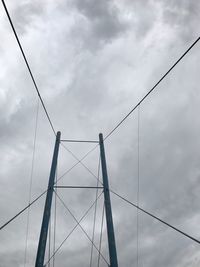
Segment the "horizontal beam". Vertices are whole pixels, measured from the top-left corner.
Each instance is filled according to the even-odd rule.
[[[78,189],[103,189],[103,187],[99,187],[87,186],[54,186],[54,188],[63,188]]]
[[[99,141],[93,140],[74,140],[68,139],[64,139],[60,141],[63,142],[68,142],[83,143],[99,143]]]

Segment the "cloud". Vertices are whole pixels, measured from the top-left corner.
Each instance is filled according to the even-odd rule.
[[[182,0],[179,4],[175,1],[171,1],[167,2],[162,0],[161,4],[163,7],[163,17],[164,23],[169,24],[172,28],[176,30],[177,34],[179,34],[183,41],[184,42],[190,41],[191,37],[195,39],[198,35],[198,30],[195,26],[198,22],[199,11],[200,6],[199,2],[183,1]]]
[[[111,42],[125,32],[128,27],[128,23],[120,17],[120,11],[114,3],[113,1],[101,1],[95,2],[90,0],[82,1],[77,0],[72,2],[72,6],[77,10],[77,21],[74,28],[72,32],[73,35],[82,38],[84,42],[84,49],[95,49],[102,46],[106,43],[110,43]]]
[[[8,3],[9,9],[46,106],[56,129],[61,130],[62,138],[77,139],[98,139],[98,133],[103,131],[104,137],[122,119],[190,44],[198,33],[197,18],[199,11],[199,4],[182,1],[181,3],[158,1],[62,1],[48,1],[42,3],[26,1],[19,3]],[[139,160],[140,172],[140,205],[151,212],[186,232],[198,238],[199,177],[200,175],[198,150],[199,144],[199,89],[199,54],[197,45],[140,107],[140,112],[134,112],[105,143],[110,187],[134,202],[137,202],[138,172],[138,113],[140,117],[140,156]],[[37,108],[37,96],[15,41],[9,27],[5,14],[2,12],[0,31],[3,37],[1,42],[0,85],[2,89],[0,96],[0,154],[2,166],[0,172],[0,183],[2,190],[0,198],[1,225],[28,203],[35,123]],[[139,217],[139,265],[162,266],[195,267],[199,265],[198,247],[191,241],[140,212]],[[111,194],[119,263],[122,267],[136,264],[136,210]],[[43,110],[40,104],[39,111],[35,158],[33,172],[32,199],[46,189],[55,139]],[[26,212],[0,232],[1,243],[0,250],[2,267],[14,265],[23,267],[27,216]],[[61,267],[67,262],[70,266],[89,265],[91,245],[78,228],[57,254],[56,261]],[[27,267],[34,265],[44,204],[44,197],[30,209]],[[95,199],[95,191],[59,189],[59,194],[75,215],[79,219]],[[96,185],[96,179],[80,164],[58,182],[62,185]],[[76,223],[65,210],[61,203],[57,202],[57,223],[56,246],[57,248]],[[59,155],[58,178],[77,161],[61,145]],[[98,169],[99,147],[83,161],[97,176]],[[65,144],[80,159],[94,144]],[[102,198],[98,205],[95,241],[98,246],[102,211]],[[93,209],[81,224],[92,236]],[[106,228],[104,221],[102,252],[108,259]],[[97,260],[98,255],[94,254],[94,264]],[[105,266],[102,260],[100,265]]]
[[[20,3],[16,5],[17,4],[12,4],[12,8],[10,13],[14,23],[17,29],[18,34],[21,35],[25,34],[26,31],[32,27],[35,22],[39,19],[45,10],[44,5],[45,4],[41,5],[42,4],[38,1],[33,2],[26,0],[22,0],[24,1],[20,1]]]

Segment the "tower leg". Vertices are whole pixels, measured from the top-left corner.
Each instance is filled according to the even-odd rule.
[[[107,227],[108,239],[109,251],[110,263],[110,267],[118,267],[118,263],[117,256],[115,239],[113,222],[111,204],[109,188],[109,184],[108,179],[106,162],[104,145],[103,136],[100,132],[99,136],[100,152],[101,158],[102,174],[103,178],[104,196],[105,203],[106,219]]]
[[[35,267],[43,267],[45,254],[46,245],[48,230],[50,216],[52,200],[53,192],[53,188],[55,181],[55,175],[56,171],[58,154],[59,150],[60,139],[61,133],[57,132],[55,145],[51,168],[50,173],[48,186],[44,210],[42,223],[39,241],[36,259]]]

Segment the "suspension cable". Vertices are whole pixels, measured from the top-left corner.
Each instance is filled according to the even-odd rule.
[[[200,244],[200,240],[199,240],[184,232],[170,224],[156,216],[149,212],[138,206],[132,202],[128,200],[122,196],[110,189],[110,193],[111,192],[115,195],[129,204],[138,209],[144,213],[155,219],[163,224],[164,224],[170,228],[176,231],[190,239],[199,244]]]
[[[108,133],[104,139],[105,140],[112,135],[115,130],[132,114],[141,103],[145,100],[164,79],[174,68],[186,55],[198,42],[199,42],[200,38],[199,36],[181,56],[170,68],[159,80],[146,94],[129,112],[112,130]]]
[[[14,220],[25,211],[30,207],[38,200],[48,191],[46,190],[37,197],[29,204],[26,206],[14,216],[1,226],[0,229],[1,230],[4,228],[10,223]]]
[[[10,24],[12,29],[17,42],[21,52],[26,65],[32,81],[33,83],[39,98],[41,102],[41,103],[46,115],[52,129],[54,133],[54,135],[56,135],[56,131],[55,131],[54,127],[47,110],[46,108],[38,87],[35,79],[32,72],[29,64],[24,51],[21,44],[16,31],[13,23],[7,8],[4,0],[2,0],[2,3],[4,8]]]
[[[6,226],[14,220],[30,207],[38,200],[48,191],[46,190],[43,192],[37,197],[29,204],[26,206],[10,219],[5,223],[1,226],[0,225],[0,230],[1,230],[6,227]],[[64,173],[57,179],[57,183],[60,180],[66,175],[73,169],[78,165],[81,164],[82,161],[91,153],[96,149],[96,146],[90,150],[76,163]]]
[[[147,211],[146,211],[135,204],[131,202],[125,198],[121,196],[118,193],[114,192],[110,187],[110,192],[111,192],[119,197],[130,204],[137,208],[145,213],[161,222],[171,228],[177,231],[187,237],[200,244],[200,241],[187,234],[175,227],[169,224],[163,220],[152,214]],[[98,179],[98,177],[95,178]]]

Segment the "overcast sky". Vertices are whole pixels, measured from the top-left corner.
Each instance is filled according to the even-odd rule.
[[[51,0],[35,1],[27,0],[15,1],[7,0],[6,3],[47,109],[56,131],[60,130],[63,139],[88,139],[97,140],[100,131],[106,136],[194,41],[199,35],[200,2],[196,0],[169,1],[161,0]],[[200,78],[199,73],[200,61],[199,44],[197,44],[172,72],[143,103],[105,142],[109,179],[111,188],[131,201],[137,203],[138,179],[139,181],[139,203],[142,207],[200,240],[200,137],[200,97],[199,90]],[[0,175],[0,225],[4,223],[28,204],[35,128],[38,110],[35,157],[31,190],[31,200],[47,189],[48,178],[55,139],[36,93],[4,11],[1,5],[0,12],[0,155],[1,162]],[[144,214],[139,213],[139,267],[196,267],[200,265],[199,245]],[[34,266],[45,198],[43,197],[30,209],[28,230],[27,259],[25,264],[26,231],[28,215],[27,211],[0,232],[0,267],[29,267]],[[111,194],[119,266],[137,266],[137,218],[137,210]],[[57,254],[55,266],[85,267],[89,265],[91,246],[90,242],[78,227]],[[94,200],[97,191],[58,189],[58,194],[79,220]],[[76,223],[57,198],[57,214],[56,247],[58,247]],[[58,182],[63,185],[96,185],[96,180],[83,166],[79,165]],[[58,178],[78,161],[61,146],[58,164]],[[95,144],[65,144],[80,160]],[[98,176],[99,148],[97,147],[83,162]],[[95,243],[98,247],[103,200],[102,196],[98,203]],[[94,212],[94,208],[81,224],[91,237]],[[104,223],[102,247],[102,252],[108,260],[106,229]],[[97,254],[94,249],[93,266],[97,266]],[[51,248],[51,254],[53,250],[53,221],[52,219]],[[100,266],[106,266],[102,258]]]

